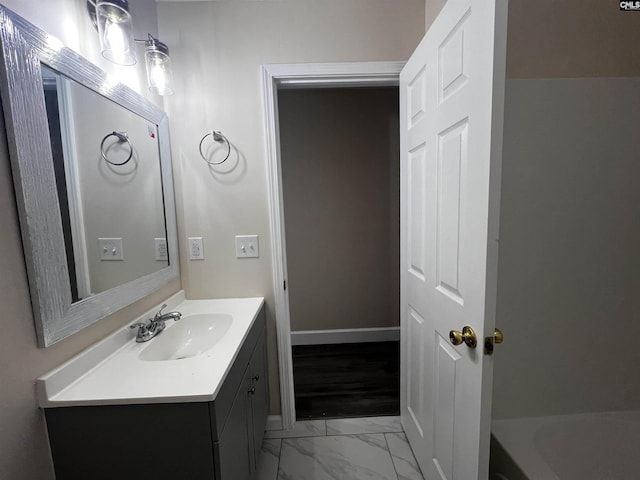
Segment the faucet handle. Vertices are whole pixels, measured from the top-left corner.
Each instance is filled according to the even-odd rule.
[[[131,325],[130,328],[133,329],[140,327],[138,328],[142,329],[146,329],[148,326],[149,325],[141,322],[137,322],[137,323]]]
[[[167,307],[167,304],[163,304],[160,308],[158,312],[155,315],[155,319],[153,320],[158,320],[162,315],[162,310]]]

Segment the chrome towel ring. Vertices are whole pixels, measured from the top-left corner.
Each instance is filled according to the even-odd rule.
[[[199,144],[199,152],[204,161],[210,165],[219,165],[225,162],[229,158],[231,151],[230,143],[226,137],[219,131],[213,131],[213,130],[205,134],[202,138]],[[223,143],[223,142],[227,144],[227,152],[225,157],[221,161],[215,162],[209,160],[202,150],[205,139],[211,135],[213,141],[217,143]]]
[[[100,146],[101,155],[104,160],[110,164],[116,166],[122,166],[128,163],[131,159],[133,155],[134,150],[126,132],[117,132],[113,132],[108,134],[102,139]],[[112,136],[117,137],[117,143],[122,144],[124,143],[128,144],[130,152],[126,160],[120,163],[111,161],[107,156],[107,152],[104,147],[106,140]]]

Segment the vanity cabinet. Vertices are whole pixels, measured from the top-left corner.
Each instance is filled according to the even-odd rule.
[[[45,413],[55,471],[57,480],[141,480],[145,479],[164,480],[249,480],[255,477],[256,465],[265,429],[268,404],[265,337],[265,315],[263,306],[249,331],[214,400],[209,402],[149,403],[144,404],[80,406],[46,408]]]
[[[214,443],[214,462],[216,466],[216,479],[228,480],[253,478],[265,430],[268,406],[268,393],[266,371],[266,353],[264,335],[256,345],[250,360],[242,376],[243,381],[235,393],[233,402],[218,441]]]

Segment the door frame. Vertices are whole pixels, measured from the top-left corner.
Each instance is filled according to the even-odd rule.
[[[278,108],[278,90],[288,88],[317,88],[399,86],[399,76],[405,62],[346,62],[341,63],[289,64],[267,64],[261,66],[268,184],[268,203],[270,222],[272,273],[274,292],[278,355],[281,414],[281,424],[273,425],[286,430],[293,427],[296,420],[293,375],[290,318],[288,292],[285,287],[287,276],[284,212],[282,189],[281,160]]]

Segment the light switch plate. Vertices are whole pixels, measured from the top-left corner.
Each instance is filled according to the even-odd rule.
[[[122,238],[99,238],[99,252],[101,261],[123,261],[124,259]]]
[[[189,259],[191,260],[204,260],[203,237],[188,237]]]
[[[259,248],[258,235],[238,235],[235,237],[236,255],[237,258],[254,258],[259,257]]]
[[[167,261],[168,259],[167,242],[166,238],[154,238],[155,252],[155,260],[160,261]]]

